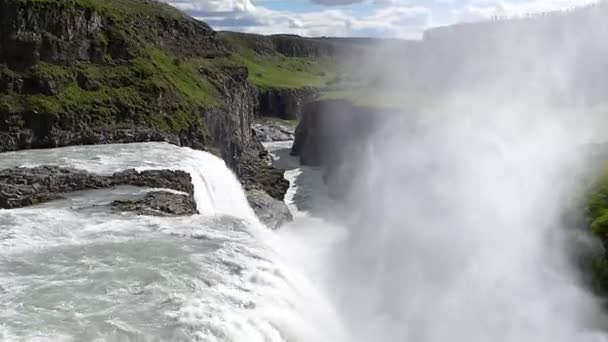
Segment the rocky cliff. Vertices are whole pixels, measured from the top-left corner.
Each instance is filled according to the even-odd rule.
[[[333,196],[340,197],[349,191],[350,183],[354,178],[359,163],[363,162],[361,151],[369,145],[369,140],[374,132],[377,132],[388,119],[397,115],[393,110],[354,105],[348,100],[320,100],[312,102],[305,106],[300,122],[295,130],[295,139],[292,150],[292,155],[299,156],[302,164],[323,167],[325,180]]]
[[[260,89],[258,97],[259,99],[259,108],[258,112],[261,117],[272,117],[284,120],[298,120],[301,118],[305,105],[313,101],[318,97],[319,89],[308,87],[303,88],[271,89]]]
[[[239,175],[247,188],[265,190],[276,199],[282,199],[288,186],[281,171],[268,167],[263,149],[252,135],[251,126],[259,108],[258,90],[251,81],[248,67],[234,60],[226,45],[209,26],[185,15],[168,5],[146,0],[117,0],[101,1],[79,0],[0,0],[0,151],[72,145],[161,141],[216,152]]]

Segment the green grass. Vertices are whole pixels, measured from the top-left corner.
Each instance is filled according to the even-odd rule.
[[[166,4],[155,1],[129,0],[11,0],[23,7],[39,6],[37,7],[50,6],[57,8],[71,8],[75,5],[88,9],[96,11],[107,17],[120,20],[129,19],[136,17],[140,18],[153,17],[162,17],[176,19],[184,18],[184,14],[175,8]]]
[[[259,53],[255,51],[255,44],[264,45],[265,36],[249,35],[245,38],[241,35],[222,32],[219,36],[231,51],[230,56],[223,60],[218,61],[214,63],[239,65],[246,66],[249,71],[249,79],[252,83],[261,88],[274,89],[300,88],[307,87],[325,88],[336,76],[335,71],[336,62],[328,58],[308,58],[286,57],[273,50],[264,51]]]
[[[173,88],[184,96],[195,105],[214,106],[219,104],[216,92],[208,80],[199,73],[196,62],[186,61],[182,62],[181,60],[171,57],[157,48],[149,47],[148,51],[158,74],[154,76],[160,86],[164,83]]]
[[[103,48],[105,55],[93,62],[73,61],[63,64],[38,63],[28,68],[12,69],[0,63],[0,79],[6,81],[22,80],[28,89],[0,91],[0,123],[0,127],[29,127],[38,122],[70,129],[81,124],[91,127],[116,126],[141,126],[157,128],[177,133],[195,127],[205,130],[200,111],[222,105],[221,89],[231,74],[227,68],[246,67],[251,84],[264,89],[288,89],[308,87],[324,88],[336,78],[333,61],[328,59],[292,58],[284,56],[273,50],[263,53],[256,50],[258,42],[228,34],[219,34],[220,40],[227,47],[211,58],[183,56],[161,43],[157,44],[153,31],[144,31],[150,22],[152,29],[162,30],[168,20],[186,20],[186,16],[175,8],[155,1],[131,0],[7,0],[21,7],[40,12],[51,11],[69,16],[82,9],[99,13],[103,18],[104,25],[101,31],[89,37],[93,46]],[[61,38],[40,28],[44,39],[63,48],[70,48]],[[285,121],[286,126],[295,124]]]
[[[58,94],[16,94],[12,93],[0,95],[0,111],[12,117],[32,112],[43,118],[59,122],[67,127],[78,122],[93,125],[143,125],[178,132],[198,122],[199,118],[197,110],[204,107],[209,108],[219,105],[218,95],[210,82],[197,71],[195,65],[187,61],[181,62],[156,47],[147,46],[147,54],[129,61],[107,64],[77,63],[71,66],[63,66],[40,63],[22,72],[21,76],[26,79],[35,79],[58,84]],[[0,70],[7,68],[0,65]]]
[[[234,62],[246,66],[249,70],[249,78],[252,83],[262,88],[272,88],[279,89],[284,88],[325,87],[332,78],[333,74],[329,62],[320,61],[307,58],[289,58],[281,55],[269,56],[258,56],[252,53],[245,52],[235,54],[231,57]]]

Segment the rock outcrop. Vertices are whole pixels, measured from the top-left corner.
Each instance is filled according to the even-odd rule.
[[[19,131],[9,132],[0,132],[0,152],[13,151],[25,149],[38,148],[60,147],[74,145],[90,145],[120,143],[161,142],[166,142],[178,145],[183,145],[187,146],[196,145],[196,138],[191,138],[187,134],[179,135],[145,127],[128,129],[91,128],[83,127],[83,130],[79,131],[53,129],[42,137],[35,135],[31,129],[24,129]]]
[[[248,68],[232,63],[207,63],[229,53],[217,34],[207,25],[184,14],[172,7],[156,1],[130,0],[57,1],[53,0],[0,0],[0,152],[32,148],[48,148],[75,145],[160,141],[210,151],[222,157],[248,188],[271,189],[272,196],[283,197],[284,182],[281,171],[265,166],[266,158],[250,128],[259,109],[258,89],[248,80]],[[251,184],[258,179],[263,179],[265,184]]]
[[[314,166],[327,166],[341,161],[346,153],[355,153],[358,148],[374,130],[381,121],[384,111],[368,107],[357,106],[346,100],[323,100],[310,103],[304,109],[302,118],[295,131],[295,139],[291,154],[299,156],[302,164]]]
[[[272,197],[278,200],[283,200],[286,192],[289,188],[290,183],[284,177],[285,170],[274,168],[268,160],[268,153],[260,143],[257,150],[252,149],[245,152],[242,156],[237,175],[238,175],[246,191],[257,190],[261,190],[266,192]]]
[[[289,127],[273,121],[266,121],[268,122],[258,123],[253,125],[253,129],[254,135],[259,141],[264,142],[269,142],[290,141],[295,139],[295,128]]]
[[[285,223],[293,220],[293,217],[289,209],[284,202],[273,198],[265,191],[257,190],[252,190],[247,192],[247,196],[249,203],[256,214],[263,223],[268,227],[272,229],[278,229]]]
[[[117,28],[116,17],[111,17],[111,10],[123,11],[121,14],[138,33],[149,41],[181,55],[202,56],[212,56],[221,53],[221,48],[215,39],[215,32],[206,24],[184,15],[175,9],[154,1],[142,1],[138,4],[121,3],[122,8],[107,6],[101,2],[87,6],[73,0],[51,1],[23,1],[1,0],[0,5],[0,62],[21,68],[41,62],[56,63],[72,63],[78,61],[102,63],[107,55],[119,59],[127,59],[137,56],[137,47],[130,42],[130,38]]]
[[[308,103],[312,101],[318,96],[319,90],[311,87],[303,87],[305,88],[285,89],[259,89],[259,116],[279,118],[285,120],[296,120],[300,119],[304,106]]]
[[[305,107],[301,120],[295,131],[295,140],[290,154],[300,157],[300,162],[304,165],[316,166],[324,168],[324,177],[332,197],[341,197],[350,187],[358,168],[358,163],[362,162],[360,151],[367,146],[372,134],[389,118],[395,116],[394,110],[357,106],[346,100],[324,100],[311,103]]]
[[[134,200],[119,200],[115,201],[111,204],[112,210],[122,212],[133,212],[139,215],[156,216],[185,216],[197,214],[196,202],[191,195],[162,191],[149,192],[142,198]]]
[[[85,190],[109,188],[124,185],[128,185],[142,187],[172,189],[186,194],[189,199],[186,203],[193,200],[194,190],[189,173],[181,171],[159,170],[150,170],[139,172],[135,170],[128,170],[110,175],[102,175],[92,174],[86,171],[68,168],[63,168],[55,166],[42,166],[33,168],[15,168],[0,170],[0,209],[12,209],[34,205],[61,198],[61,194]]]

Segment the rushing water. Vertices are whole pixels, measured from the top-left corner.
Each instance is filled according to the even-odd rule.
[[[381,167],[373,190],[361,195],[374,211],[349,211],[330,200],[321,169],[300,166],[296,158],[289,156],[290,142],[267,144],[267,147],[292,184],[285,199],[297,220],[274,233],[258,222],[238,181],[221,160],[207,153],[160,143],[78,147],[0,154],[0,168],[54,164],[106,174],[129,168],[144,169],[180,169],[191,173],[200,215],[175,218],[149,217],[111,212],[106,205],[114,200],[133,197],[151,189],[128,187],[73,193],[64,199],[28,208],[0,211],[0,341],[113,341],[342,342],[399,341],[416,342],[468,341],[541,342],[568,341],[602,342],[607,339],[598,327],[604,320],[591,297],[568,268],[554,266],[562,263],[561,245],[550,241],[565,238],[558,227],[547,226],[547,234],[534,233],[535,225],[518,225],[524,211],[512,204],[503,205],[503,197],[513,189],[522,203],[537,203],[529,187],[523,192],[505,180],[500,193],[498,208],[478,201],[474,210],[463,206],[471,192],[465,187],[457,195],[437,196],[435,183],[474,175],[476,182],[487,178],[488,184],[497,184],[494,169],[478,168],[479,174],[451,160],[450,174],[421,172],[428,183],[416,177],[418,171],[434,164],[441,152],[411,159],[409,155],[434,149],[413,144],[401,151],[405,161],[377,150],[369,167]],[[487,231],[485,221],[476,226],[456,214],[494,215],[496,208],[508,211],[501,223],[501,235]],[[387,174],[404,175],[412,176],[401,188],[385,181]],[[519,166],[530,163],[506,162],[490,152],[489,165]],[[438,204],[444,204],[442,215],[425,215]],[[538,247],[554,259],[535,258]],[[355,218],[347,231],[342,226],[345,216]],[[486,154],[469,149],[475,163]],[[423,202],[423,195],[433,195],[433,201]],[[449,220],[451,233],[444,228],[445,220]],[[518,174],[507,168],[513,180]],[[484,192],[489,187],[470,187]],[[338,218],[335,212],[348,213]],[[527,155],[517,150],[514,155]]]
[[[34,207],[0,212],[0,341],[303,341],[320,341],[333,333],[323,329],[334,319],[313,286],[283,263],[275,248],[277,238],[258,222],[248,204],[238,181],[221,160],[207,153],[158,143],[77,147],[2,154],[0,168],[49,164],[78,168],[99,173],[109,173],[128,168],[147,169],[183,169],[192,175],[200,215],[180,218],[147,217],[113,213],[104,206],[117,198],[124,198],[148,190],[131,187],[75,193],[65,199]]]

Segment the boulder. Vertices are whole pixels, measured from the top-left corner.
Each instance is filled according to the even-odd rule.
[[[295,129],[275,122],[266,122],[264,123],[260,123],[253,125],[253,134],[257,137],[259,141],[263,142],[267,142],[288,141],[294,140],[295,136]]]
[[[278,229],[285,223],[293,220],[293,217],[289,209],[285,203],[270,196],[267,192],[259,190],[251,190],[247,192],[247,197],[250,205],[258,217],[265,225],[271,229]]]
[[[160,216],[185,216],[198,214],[195,201],[192,196],[172,192],[160,191],[147,193],[143,198],[135,200],[123,200],[115,201],[111,204],[112,210],[123,212],[134,212],[139,215]]]

